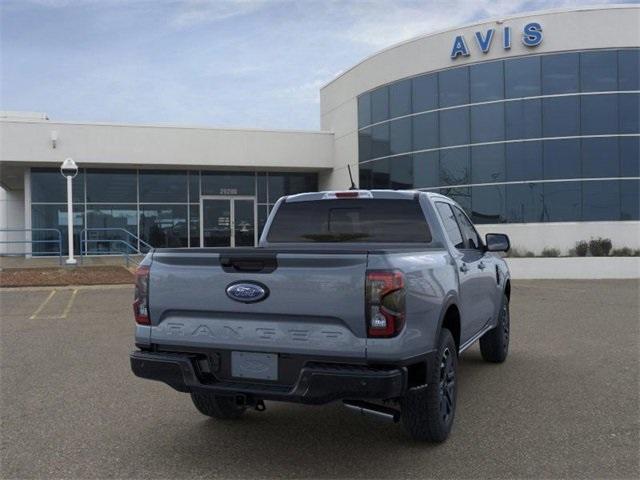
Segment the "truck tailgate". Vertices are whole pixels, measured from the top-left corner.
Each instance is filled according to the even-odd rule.
[[[150,277],[149,297],[151,320],[151,343],[165,345],[313,355],[321,354],[344,358],[365,359],[366,328],[364,317],[364,283],[367,260],[367,252],[280,252],[256,250],[232,253],[227,250],[217,253],[211,250],[195,251],[159,251],[154,253]],[[269,292],[267,298],[254,303],[244,303],[230,298],[226,291],[229,285],[238,281],[263,284]]]

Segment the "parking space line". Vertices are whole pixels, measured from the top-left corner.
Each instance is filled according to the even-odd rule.
[[[60,316],[56,318],[66,318],[71,308],[76,296],[78,292],[78,289],[74,289],[66,306],[61,316]]]
[[[36,319],[37,315],[43,310],[46,305],[53,297],[56,294],[56,290],[52,290],[50,294],[48,296],[40,305],[36,310],[30,317],[31,320]]]

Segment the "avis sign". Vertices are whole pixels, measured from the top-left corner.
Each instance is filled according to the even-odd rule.
[[[525,25],[522,32],[521,41],[527,47],[537,47],[543,40],[542,27],[538,22],[532,22]],[[486,32],[476,31],[474,37],[478,47],[482,53],[488,53],[496,35],[496,29],[490,27]],[[465,57],[470,56],[470,50],[463,34],[455,37],[450,57],[454,60],[460,56]],[[512,31],[511,27],[506,26],[502,28],[502,49],[509,50],[512,44]]]

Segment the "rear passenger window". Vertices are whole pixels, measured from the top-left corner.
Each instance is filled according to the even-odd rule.
[[[465,214],[458,207],[452,206],[453,209],[459,224],[464,240],[467,249],[480,249],[481,245],[482,245],[479,237],[475,229]]]
[[[449,204],[441,202],[436,202],[436,207],[443,222],[446,233],[451,242],[454,244],[455,248],[461,249],[465,247],[462,235],[452,210]]]

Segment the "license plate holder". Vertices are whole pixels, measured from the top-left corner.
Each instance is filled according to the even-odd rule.
[[[231,351],[231,373],[232,377],[247,379],[270,380],[278,380],[278,355],[273,353],[244,352],[240,351]]]

